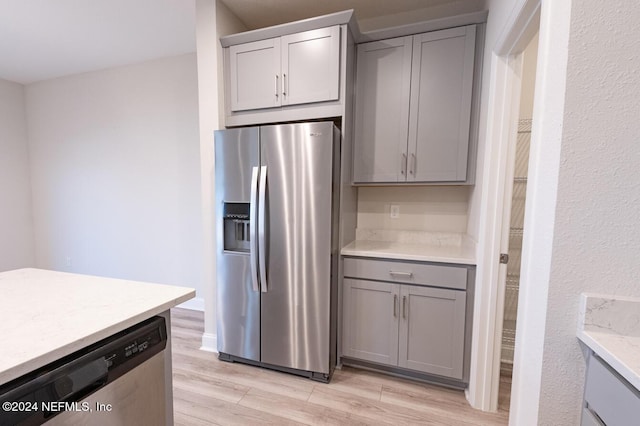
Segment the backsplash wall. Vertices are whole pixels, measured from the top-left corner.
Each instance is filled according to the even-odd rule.
[[[415,187],[358,187],[358,207],[357,228],[362,229],[386,229],[465,233],[467,228],[468,208],[470,193],[470,187]],[[399,218],[395,219],[390,218],[390,211],[391,205],[398,205],[400,211]]]

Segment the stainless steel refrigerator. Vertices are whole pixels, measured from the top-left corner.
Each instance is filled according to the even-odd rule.
[[[338,207],[339,197],[339,168],[340,137],[338,129],[330,122],[314,122],[231,129],[215,132],[215,191],[217,227],[217,335],[219,359],[249,363],[302,375],[321,381],[329,381],[336,361],[336,323]]]

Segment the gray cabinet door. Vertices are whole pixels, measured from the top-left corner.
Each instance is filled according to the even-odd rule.
[[[612,426],[620,426],[634,424],[638,424],[637,420],[640,416],[640,390],[635,388],[600,358],[593,353],[589,353],[584,398],[587,408],[607,425]],[[589,424],[588,420],[583,417],[583,424]]]
[[[395,284],[351,279],[344,279],[343,355],[364,360],[396,366],[398,358],[398,351],[399,285]]]
[[[290,105],[335,100],[339,98],[339,88],[340,26],[335,26],[285,36],[281,37],[282,61],[282,105]]]
[[[404,37],[362,44],[358,45],[357,58],[356,103],[355,112],[354,181],[358,183],[393,182],[402,182],[406,180],[406,167],[411,68],[412,36]]]
[[[423,34],[414,36],[412,66],[407,177],[407,181],[434,182],[464,182],[467,177],[467,168],[475,44],[475,26],[471,25]]]
[[[237,45],[229,47],[229,99],[231,111],[237,111],[266,108],[279,107],[281,102],[280,88],[281,84],[280,69],[280,37]]]
[[[457,379],[462,379],[463,371],[465,315],[466,295],[464,291],[459,291],[427,287],[402,285],[400,293],[400,307],[401,311],[398,366],[410,369]]]

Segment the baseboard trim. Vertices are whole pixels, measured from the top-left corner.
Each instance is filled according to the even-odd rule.
[[[210,352],[217,353],[217,335],[215,334],[203,333],[202,338],[202,345],[199,350]]]
[[[196,297],[196,298],[191,299],[176,306],[179,308],[204,312],[204,298],[200,297]]]

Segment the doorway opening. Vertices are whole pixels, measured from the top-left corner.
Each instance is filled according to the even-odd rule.
[[[504,308],[501,346],[500,385],[509,383],[512,375],[516,333],[516,326],[517,310],[519,298],[520,274],[522,255],[522,243],[524,232],[524,215],[525,209],[529,158],[533,112],[533,97],[535,90],[535,82],[538,47],[538,34],[536,33],[523,52],[521,60],[520,101],[513,113],[517,118],[517,133],[510,144],[506,179],[504,204],[505,208],[502,243],[502,253],[508,253],[508,261],[506,267],[506,276],[500,284],[504,286]]]

